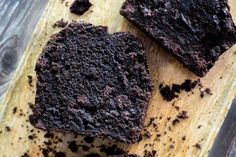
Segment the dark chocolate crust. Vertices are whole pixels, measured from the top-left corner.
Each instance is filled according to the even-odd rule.
[[[90,24],[73,22],[60,32],[51,37],[44,49],[36,64],[37,86],[35,105],[36,105],[30,118],[30,122],[37,128],[49,131],[70,132],[93,137],[105,137],[111,140],[127,143],[133,143],[138,140],[143,125],[151,90],[151,85],[150,76],[147,67],[145,53],[141,42],[131,34],[122,32],[112,34],[108,34],[106,27],[98,26],[94,26]]]
[[[181,62],[189,69],[197,75],[203,77],[215,63],[219,57],[219,56],[236,43],[236,29],[229,11],[229,7],[226,0],[181,0],[177,1],[171,0],[127,0],[124,4],[121,10],[121,14],[136,25],[145,32],[155,39],[160,45]]]

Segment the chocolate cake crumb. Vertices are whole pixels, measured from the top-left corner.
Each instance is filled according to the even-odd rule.
[[[66,157],[65,153],[63,152],[56,152],[54,157]]]
[[[178,98],[178,93],[179,95],[181,91],[191,92],[190,91],[195,88],[200,81],[199,80],[193,81],[187,79],[186,81],[179,85],[180,84],[172,84],[171,86],[165,85],[164,85],[161,83],[159,87],[160,92],[164,100],[168,101],[172,101],[174,98]]]
[[[78,144],[77,146],[76,141],[71,141],[68,146],[69,149],[73,152],[77,152],[78,150]]]
[[[150,137],[152,136],[150,132],[145,129],[144,128],[144,132],[142,136],[143,137],[148,138],[152,138]]]
[[[169,147],[170,149],[174,149],[174,145],[171,144]]]
[[[87,136],[85,138],[84,136],[84,141],[87,143],[93,143],[94,139],[93,137]]]
[[[34,104],[29,102],[28,104],[31,110],[32,108],[33,110]]]
[[[69,23],[63,20],[65,19],[62,19],[57,21],[53,24],[53,28],[59,27],[57,28],[62,28],[67,27],[65,26]]]
[[[210,88],[206,88],[205,90],[200,92],[200,97],[202,98],[206,95],[204,94],[212,95],[211,89]]]
[[[182,139],[184,142],[186,140],[186,136],[183,136]]]
[[[8,126],[6,126],[5,129],[8,133],[9,132],[11,131],[11,128]]]
[[[125,153],[126,152],[122,149],[117,147],[117,145],[108,146],[104,145],[99,146],[100,148],[100,152],[104,152],[107,156],[114,155],[121,155]]]
[[[155,150],[149,151],[145,150],[144,153],[144,157],[155,157],[156,153],[156,151]]]
[[[78,145],[83,148],[81,149],[84,151],[89,151],[90,149],[90,147],[86,145]]]
[[[36,134],[32,134],[34,135],[30,135],[29,134],[28,139],[32,140],[36,138],[37,138]]]
[[[186,119],[190,117],[187,115],[187,111],[183,111],[177,115],[177,118],[182,119]]]
[[[84,14],[88,9],[89,11],[89,8],[93,5],[88,1],[90,0],[75,0],[70,7],[70,12],[75,14],[80,15]]]
[[[29,157],[28,153],[23,153],[25,154],[21,155],[21,157]]]
[[[153,123],[155,120],[155,118],[153,117],[151,117],[149,123],[148,122],[147,127],[150,127]]]
[[[176,120],[175,118],[172,122],[172,125],[177,125],[175,124],[180,123],[180,120],[176,118]]]
[[[47,138],[53,138],[54,136],[54,134],[49,132],[45,133],[44,137]]]
[[[85,155],[85,157],[101,157],[99,154],[95,153],[92,153]]]
[[[14,115],[17,111],[17,107],[14,107],[13,109],[13,113]]]
[[[199,143],[198,143],[194,145],[197,149],[201,149],[201,147]]]
[[[33,87],[32,81],[33,83],[33,77],[30,75],[28,75],[28,82],[31,87]]]

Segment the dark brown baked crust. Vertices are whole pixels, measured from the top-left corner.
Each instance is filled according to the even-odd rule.
[[[127,143],[133,143],[138,140],[143,124],[150,95],[151,89],[151,83],[149,73],[147,67],[145,53],[141,42],[131,34],[121,32],[108,35],[106,27],[98,26],[94,26],[90,24],[73,22],[62,31],[52,36],[45,47],[37,62],[35,70],[37,75],[37,88],[35,101],[36,105],[30,118],[30,122],[37,128],[49,131],[69,132],[96,137],[105,137],[112,140]]]
[[[229,7],[226,0],[181,0],[177,1],[171,0],[127,0],[124,4],[121,10],[121,14],[135,24],[142,30],[144,31],[156,40],[160,45],[181,62],[189,69],[197,75],[200,76],[204,76],[215,63],[219,56],[233,45],[236,43],[236,28],[232,20],[232,18],[229,12]]]

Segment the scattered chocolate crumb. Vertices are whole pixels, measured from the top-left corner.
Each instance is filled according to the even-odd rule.
[[[70,7],[70,12],[75,14],[80,15],[84,14],[84,12],[85,12],[93,5],[88,1],[90,0],[75,0]]]
[[[29,135],[28,138],[28,139],[32,140],[36,138],[37,138],[36,134],[31,134],[33,135]]]
[[[150,132],[145,129],[144,130],[143,137],[147,138],[151,138],[151,136],[152,136]]]
[[[34,104],[33,103],[29,102],[28,104],[31,110],[32,108],[33,110]]]
[[[149,151],[145,150],[144,153],[144,157],[155,157],[156,155],[156,151],[155,150]]]
[[[65,19],[62,19],[57,21],[53,24],[53,28],[57,28],[55,27],[62,28],[63,28],[69,23],[63,20]]]
[[[212,95],[212,93],[210,89],[211,88],[206,88],[205,90],[200,92],[200,97],[202,98],[206,95],[204,94]]]
[[[175,124],[180,123],[180,120],[176,118],[176,120],[175,118],[172,122],[172,125],[177,125]]]
[[[210,88],[206,88],[205,92],[210,95],[212,95],[212,92]]]
[[[23,153],[25,154],[21,155],[21,157],[29,157],[28,153]]]
[[[101,157],[99,154],[95,153],[91,153],[89,154],[88,154],[84,157]]]
[[[139,137],[138,141],[136,142],[140,142],[142,139],[143,141],[143,137],[142,133]]]
[[[84,138],[84,141],[87,143],[93,143],[94,139],[93,137],[87,136]]]
[[[48,157],[49,155],[49,151],[50,153],[49,149],[44,149],[43,147],[42,152],[42,153],[44,157]]]
[[[80,145],[78,146],[82,147],[83,151],[89,151],[90,149],[90,147],[85,145]]]
[[[177,118],[182,119],[186,119],[190,117],[187,115],[187,111],[183,111],[177,115]]]
[[[171,144],[169,147],[171,149],[175,148],[173,147],[175,146]]]
[[[198,128],[199,129],[203,126],[201,125],[199,125]]]
[[[178,94],[182,91],[190,92],[193,89],[200,83],[200,80],[192,81],[188,79],[186,81],[179,85],[177,84],[172,84],[171,86],[165,85],[164,87],[163,83],[160,84],[159,89],[162,96],[164,100],[169,101],[173,100],[174,98],[178,98]]]
[[[66,157],[65,153],[61,152],[56,152],[54,157]]]
[[[199,143],[198,143],[196,145],[195,143],[195,147],[198,149],[201,149],[201,147]]]
[[[103,145],[99,146],[100,148],[100,152],[104,152],[107,156],[110,155],[120,155],[125,153],[125,151],[117,147],[117,145],[108,146]]]
[[[183,136],[182,139],[184,142],[186,140],[186,136]]]
[[[53,138],[54,136],[54,134],[49,132],[48,132],[43,136],[46,138]]]
[[[11,128],[8,126],[7,127],[6,125],[5,130],[9,132],[11,131]]]
[[[44,141],[44,143],[45,145],[49,146],[53,143],[50,141]]]
[[[17,111],[17,107],[14,107],[13,109],[13,113],[14,115]]]
[[[148,127],[153,124],[153,123],[155,120],[155,118],[153,117],[151,117],[149,123],[147,124],[147,128]]]
[[[32,85],[33,79],[31,75],[28,75],[28,82],[31,87],[33,87],[33,83]]]
[[[71,141],[68,146],[69,149],[73,152],[77,152],[78,150],[78,144],[77,146],[76,141]]]

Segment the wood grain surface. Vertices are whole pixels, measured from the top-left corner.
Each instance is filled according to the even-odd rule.
[[[146,120],[146,124],[149,122],[151,117],[156,117],[155,122],[159,128],[154,130],[153,126],[145,127],[151,134],[151,138],[145,138],[139,142],[130,146],[119,143],[115,143],[100,139],[95,140],[89,152],[99,152],[99,145],[115,144],[131,153],[135,153],[144,156],[144,150],[153,150],[157,151],[156,156],[165,157],[196,157],[207,156],[210,149],[231,104],[236,94],[236,46],[233,47],[220,57],[220,59],[207,75],[200,79],[203,85],[203,89],[208,88],[212,90],[213,95],[207,95],[203,98],[200,97],[200,90],[196,88],[192,93],[188,93],[184,92],[180,94],[178,99],[176,99],[171,102],[164,101],[159,92],[159,84],[163,82],[166,84],[181,83],[186,79],[196,80],[198,78],[177,61],[168,54],[147,36],[141,32],[133,25],[123,18],[119,13],[119,11],[124,0],[91,0],[92,6],[89,11],[82,16],[76,16],[70,13],[65,0],[63,3],[59,0],[50,0],[42,18],[35,29],[32,39],[26,50],[12,82],[0,105],[0,157],[17,157],[22,155],[26,152],[32,157],[44,156],[40,147],[45,148],[44,142],[49,140],[44,137],[45,132],[33,128],[28,121],[28,115],[32,113],[28,103],[34,103],[36,79],[34,69],[36,61],[44,46],[52,34],[60,31],[60,29],[51,27],[54,23],[62,18],[66,21],[84,21],[99,25],[108,26],[110,32],[125,31],[129,31],[142,40],[147,52],[148,64],[154,87],[147,114]],[[76,141],[79,145],[83,139],[82,135],[75,138],[75,135],[55,133],[64,142],[54,143],[52,145],[57,152],[65,152],[68,157],[82,157],[89,153],[80,148],[75,154],[68,149],[68,141]],[[177,124],[173,126],[172,122],[181,111],[187,111],[189,118],[181,121]],[[229,0],[232,14],[236,22],[236,0]],[[33,86],[28,85],[28,75],[33,76]],[[36,134],[37,138],[30,140],[28,135]],[[17,106],[17,111],[13,115],[13,109]],[[173,106],[177,106],[181,109],[178,110]],[[106,156],[103,152],[100,156]],[[200,148],[195,147],[198,143]],[[91,145],[83,142],[84,145]],[[73,2],[70,0],[68,5]],[[30,130],[34,129],[33,134]],[[52,153],[48,156],[54,156]],[[185,141],[182,137],[186,137]]]

